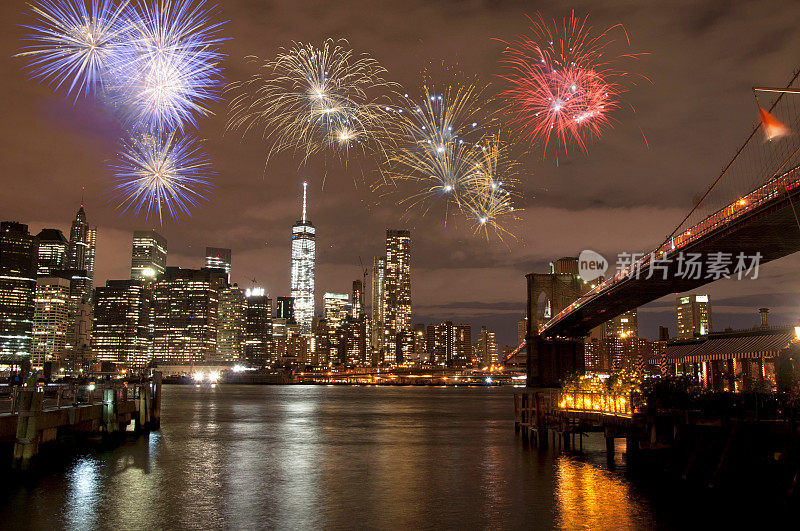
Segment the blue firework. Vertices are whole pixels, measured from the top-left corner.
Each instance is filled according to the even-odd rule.
[[[129,141],[125,139],[117,161],[110,166],[115,173],[113,195],[123,212],[130,210],[137,216],[143,210],[147,219],[156,213],[162,223],[164,210],[176,221],[182,213],[191,216],[191,209],[200,205],[212,187],[211,176],[214,172],[207,157],[201,150],[201,143],[192,137],[177,137],[174,133],[169,135],[140,135]]]
[[[127,1],[118,4],[111,0],[92,0],[88,8],[84,0],[41,0],[31,6],[35,23],[23,26],[32,31],[26,38],[31,44],[23,47],[18,55],[29,58],[28,68],[32,78],[41,80],[58,88],[66,85],[68,94],[75,93],[76,100],[81,94],[90,95],[104,85],[109,66],[117,60],[125,39],[120,35],[126,30],[122,20]]]
[[[114,89],[112,99],[125,108],[137,129],[147,131],[168,131],[196,125],[196,117],[210,114],[208,104],[218,99],[222,81],[220,64],[224,56],[218,45],[224,40],[218,33],[224,22],[212,22],[213,13],[203,1],[183,0],[141,0],[126,10],[125,23],[129,38],[122,51],[115,59],[112,70]]]

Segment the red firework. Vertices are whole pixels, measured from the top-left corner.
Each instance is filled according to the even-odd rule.
[[[629,75],[615,66],[619,59],[635,57],[639,54],[627,54],[607,57],[606,48],[615,41],[609,36],[613,29],[619,29],[628,38],[621,25],[616,25],[594,36],[586,18],[576,18],[573,12],[569,18],[565,18],[560,26],[555,20],[550,28],[539,13],[537,20],[530,18],[532,35],[519,37],[507,46],[501,63],[508,72],[499,76],[508,82],[509,86],[502,94],[508,103],[511,127],[528,142],[542,142],[545,154],[554,134],[556,141],[556,152],[560,146],[566,154],[569,142],[574,142],[585,152],[587,139],[600,136],[610,125],[609,114],[620,107],[619,96],[626,91],[620,80]]]

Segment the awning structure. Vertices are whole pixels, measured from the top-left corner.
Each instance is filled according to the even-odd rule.
[[[692,343],[681,343],[669,345],[665,353],[669,361],[675,363],[711,361],[733,359],[773,358],[778,356],[782,350],[786,349],[795,337],[794,329],[790,327],[767,330],[760,330],[712,334],[704,340]]]

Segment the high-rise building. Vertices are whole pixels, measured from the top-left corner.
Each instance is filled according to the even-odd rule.
[[[499,351],[494,332],[489,332],[485,326],[482,326],[478,337],[476,359],[481,366],[490,366],[499,362]]]
[[[288,321],[295,321],[294,308],[294,299],[290,297],[281,296],[276,298],[276,317],[279,318],[285,319]]]
[[[171,363],[186,363],[213,360],[216,354],[216,348],[219,296],[220,289],[226,285],[224,276],[216,272],[205,269],[184,269],[176,267],[167,267],[163,276],[155,285],[153,306],[154,310],[153,354],[156,361]]]
[[[677,320],[677,338],[682,339],[706,335],[710,333],[712,325],[711,308],[709,298],[707,294],[700,295],[694,294],[678,296],[676,300]]]
[[[349,294],[325,293],[323,299],[324,315],[329,327],[333,330],[338,329],[348,315],[350,306],[349,298]]]
[[[293,225],[292,230],[291,257],[291,295],[294,300],[294,306],[295,318],[303,334],[310,334],[312,321],[314,316],[315,256],[315,227],[307,218],[307,182],[303,182],[302,216],[300,220]]]
[[[471,362],[472,358],[471,325],[453,325],[453,348],[451,356],[448,362],[448,366],[455,367],[466,367]]]
[[[14,222],[1,222],[0,227],[0,317],[0,356],[13,363],[17,363],[20,357],[31,355],[34,312],[34,299],[36,286],[37,242],[35,236],[29,234],[27,225]]]
[[[324,316],[328,332],[328,339],[330,351],[328,358],[329,363],[332,359],[334,363],[345,363],[347,356],[345,352],[346,333],[345,328],[346,321],[350,313],[349,294],[325,293],[323,298]]]
[[[91,339],[92,351],[97,360],[116,364],[132,369],[139,369],[147,366],[150,361],[150,350],[148,346],[150,342],[150,291],[138,280],[108,280],[105,287],[97,287],[95,292],[93,326]]]
[[[364,303],[363,284],[362,280],[354,280],[352,286],[352,301],[351,316],[354,318],[360,318],[364,313]]]
[[[386,234],[386,267],[383,298],[385,322],[384,329],[384,342],[386,346],[386,353],[383,361],[390,365],[396,363],[395,353],[396,349],[395,337],[401,332],[411,332],[411,289],[410,266],[410,250],[411,244],[410,231],[387,229]]]
[[[439,365],[445,365],[449,367],[466,367],[472,359],[471,325],[454,325],[451,320],[437,325],[429,325],[427,329],[427,349],[430,356],[430,362]]]
[[[265,366],[271,361],[270,344],[272,337],[272,301],[265,292],[264,288],[255,287],[245,290],[245,308],[244,357],[251,366]]]
[[[370,349],[373,357],[373,364],[377,364],[381,358],[381,352],[383,348],[384,332],[385,325],[384,286],[386,267],[386,260],[385,256],[377,256],[373,258],[372,283],[371,314],[372,314],[371,327]]]
[[[421,362],[427,362],[429,358],[426,341],[426,326],[423,324],[418,324],[413,326],[414,346],[413,350],[415,359]]]
[[[60,230],[56,229],[42,229],[37,236],[38,242],[38,253],[37,276],[51,276],[53,272],[67,268],[67,260],[69,252],[69,243]]]
[[[91,301],[95,261],[95,254],[97,231],[96,227],[89,227],[83,205],[81,205],[71,226],[68,252],[67,269],[84,270],[86,274],[84,280],[76,280],[80,294],[80,300]]]
[[[206,247],[205,266],[208,269],[220,272],[226,275],[227,282],[230,284],[231,272],[231,249],[226,248]]]
[[[238,361],[244,359],[245,315],[245,296],[243,290],[235,284],[220,290],[219,313],[217,332],[217,357],[224,361]]]
[[[162,277],[166,270],[167,250],[167,240],[162,236],[154,231],[135,231],[133,234],[131,268],[131,279],[146,282],[151,282]]]
[[[45,362],[61,359],[65,356],[66,347],[70,324],[70,280],[50,276],[37,278],[34,302],[33,342],[31,354],[31,363],[33,367],[42,368]]]

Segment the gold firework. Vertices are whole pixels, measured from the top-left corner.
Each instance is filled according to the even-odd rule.
[[[320,46],[298,43],[282,51],[275,59],[262,63],[259,73],[244,81],[232,83],[228,89],[232,94],[228,129],[248,132],[253,129],[259,130],[268,144],[268,156],[286,150],[304,153],[304,158],[328,148],[333,148],[341,154],[352,148],[381,150],[387,138],[386,121],[395,113],[388,103],[393,84],[383,78],[386,71],[377,61],[366,54],[356,54],[345,40],[328,39]]]

